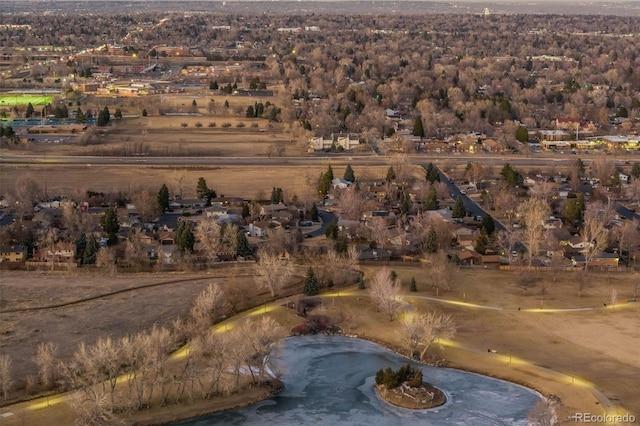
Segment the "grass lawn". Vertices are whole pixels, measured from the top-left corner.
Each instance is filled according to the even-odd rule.
[[[429,351],[437,359],[443,359],[447,365],[513,381],[532,387],[547,396],[556,395],[562,400],[557,409],[561,421],[576,412],[602,413],[604,408],[617,410],[617,414],[640,413],[640,402],[637,398],[636,386],[640,381],[640,358],[639,305],[627,302],[633,290],[634,275],[589,273],[590,281],[581,298],[577,296],[574,271],[565,273],[547,289],[542,310],[540,306],[539,284],[525,295],[515,286],[516,272],[478,269],[463,269],[450,291],[436,295],[430,285],[427,267],[393,267],[401,280],[405,301],[415,311],[433,310],[454,315],[459,330],[452,341],[433,345]],[[309,312],[331,317],[345,332],[379,342],[402,352],[404,348],[398,332],[401,322],[376,311],[365,290],[350,287],[321,295],[322,304]],[[110,298],[108,303],[98,303],[118,315],[133,307],[151,321],[169,321],[187,309],[198,288],[217,278],[229,283],[244,279],[249,286],[254,282],[249,270],[224,273],[223,269],[202,276],[203,281],[194,281],[184,296],[187,285],[155,287],[123,297]],[[83,273],[77,276],[49,275],[34,281],[32,274],[15,272],[7,275],[6,300],[23,305],[42,300],[45,295],[72,294],[76,297],[95,292],[95,286],[86,286]],[[1,411],[13,410],[14,416],[3,419],[3,424],[45,424],[52,419],[68,422],[70,414],[64,403],[45,410],[24,410],[24,406],[7,407]],[[31,333],[35,339],[47,334],[46,324],[51,324],[59,334],[68,336],[64,324],[72,319],[69,330],[75,330],[74,324],[83,323],[82,315],[95,316],[95,310],[80,306],[61,315],[54,310],[49,313],[56,320],[38,321],[39,333]],[[246,313],[251,316],[267,312],[288,329],[304,321],[291,308],[265,309],[261,306]],[[132,285],[133,276],[125,274],[102,282],[105,289]],[[603,307],[615,287],[621,301],[614,307]],[[192,407],[199,412],[211,411],[224,406],[225,401],[217,400],[210,406]],[[116,321],[112,331],[106,316],[99,330],[111,333],[123,325]],[[31,330],[37,325],[28,325],[31,315],[12,319]],[[548,307],[566,309],[580,307],[593,310],[556,312],[544,310]],[[408,292],[410,277],[416,277],[418,292]],[[364,267],[366,282],[378,269],[373,267]],[[152,280],[154,275],[135,275],[136,282]],[[613,404],[603,408],[599,392]],[[241,405],[237,394],[228,406]],[[140,311],[140,297],[150,302]],[[468,303],[460,304],[442,303],[440,299]],[[550,276],[540,273],[540,279],[552,281]],[[502,309],[485,309],[472,305],[484,305]],[[169,296],[171,306],[159,302]],[[153,413],[141,414],[142,418],[154,417]],[[295,301],[300,296],[292,296],[289,301]]]
[[[50,103],[52,99],[52,96],[34,95],[0,95],[0,106],[27,106],[30,102],[33,106],[38,105],[46,105]]]

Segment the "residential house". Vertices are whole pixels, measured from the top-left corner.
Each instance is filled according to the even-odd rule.
[[[621,183],[626,184],[628,184],[630,180],[630,176],[622,173],[618,173],[619,178]]]
[[[482,255],[481,255],[473,250],[463,249],[455,253],[456,256],[460,265],[469,266],[478,265],[482,265]]]
[[[21,263],[25,261],[27,256],[27,250],[26,246],[22,245],[15,245],[11,246],[0,246],[0,263],[8,262],[11,263]]]
[[[580,118],[572,117],[558,117],[555,122],[556,129],[573,130],[579,128],[581,122]]]
[[[358,261],[389,261],[391,258],[391,251],[383,249],[377,248],[365,247],[367,248],[358,248]]]
[[[605,269],[609,269],[618,267],[619,261],[619,255],[615,253],[600,252],[593,255],[591,259],[588,262],[587,267],[590,268]],[[580,267],[584,267],[586,259],[584,255],[576,255],[572,257],[573,266]]]
[[[500,266],[501,262],[501,257],[498,255],[482,255],[481,260],[482,258],[482,265],[489,268],[493,267],[497,268]]]
[[[352,183],[352,182],[346,180],[341,178],[336,178],[332,180],[331,184],[334,189],[345,189],[349,187]]]
[[[267,234],[267,230],[269,227],[269,221],[256,221],[249,224],[248,228],[249,236],[258,237],[265,237]]]
[[[282,203],[276,204],[270,204],[261,206],[260,213],[260,218],[270,219],[276,216],[281,212],[288,210],[288,207]]]

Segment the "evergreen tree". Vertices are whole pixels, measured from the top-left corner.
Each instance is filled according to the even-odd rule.
[[[512,187],[520,184],[522,180],[521,175],[511,167],[509,163],[506,163],[500,173],[505,181],[507,185]]]
[[[313,269],[309,266],[306,276],[303,287],[303,293],[307,296],[313,296],[319,294],[319,283],[317,278],[314,273]]]
[[[86,240],[86,244],[83,255],[82,260],[82,265],[91,265],[95,264],[97,255],[99,248],[98,242],[92,233]]]
[[[105,106],[99,113],[97,118],[96,125],[102,127],[102,126],[106,126],[110,121],[110,114],[109,110],[107,106]]]
[[[585,170],[585,165],[583,161],[579,158],[577,158],[575,164],[579,174],[584,174],[586,169]],[[640,173],[640,168],[639,171]]]
[[[475,247],[474,246],[475,251],[483,255],[486,253],[487,246],[488,244],[488,240],[487,231],[483,228],[482,227],[480,233],[477,237]]]
[[[80,233],[76,239],[75,244],[75,256],[76,260],[78,260],[82,261],[87,243],[87,241],[86,234],[82,233]]]
[[[175,239],[175,243],[177,247],[180,252],[192,252],[195,242],[195,237],[192,230],[191,223],[186,221],[180,221],[176,230]]]
[[[196,191],[197,198],[202,199],[204,199],[208,197],[211,191],[208,187],[206,181],[203,177],[199,177],[197,184]]]
[[[280,203],[284,201],[283,190],[280,188],[273,187],[271,195],[271,202],[272,204],[276,204]]]
[[[250,104],[247,108],[245,115],[246,118],[254,118],[254,114],[255,114],[253,105],[252,107]]]
[[[631,171],[631,176],[632,176],[637,179],[640,178],[640,162],[634,162]]]
[[[391,166],[390,166],[387,171],[386,177],[385,178],[386,182],[390,183],[396,180],[396,174],[394,168]]]
[[[461,196],[458,196],[454,205],[452,212],[452,217],[455,218],[462,218],[466,215],[466,211],[464,206],[463,201]]]
[[[528,130],[523,126],[519,126],[516,130],[515,135],[516,140],[520,141],[521,142],[527,142],[529,138]]]
[[[335,178],[334,175],[331,165],[329,165],[327,169],[326,174],[330,182]]]
[[[415,119],[413,129],[413,133],[412,131],[413,136],[417,136],[421,138],[425,137],[425,133],[421,115],[418,115]]]
[[[566,200],[565,206],[565,210],[564,214],[566,222],[570,224],[574,224],[582,220],[583,215],[585,207],[585,202],[583,194],[579,194],[577,198],[570,198]]]
[[[218,90],[219,88],[218,82],[216,81],[211,81],[209,84],[209,89],[212,90]]]
[[[339,229],[337,222],[337,220],[335,220],[330,223],[325,232],[325,236],[328,238],[332,239],[336,239],[338,237]]]
[[[78,108],[75,119],[75,123],[81,124],[86,122],[86,117],[81,108]]]
[[[318,183],[318,193],[324,196],[328,193],[331,188],[331,184],[334,178],[333,172],[331,166],[328,166],[327,171],[320,176]]]
[[[34,112],[34,108],[32,104],[32,103],[29,102],[26,108],[25,115],[26,118],[29,118],[33,116]]]
[[[402,204],[401,202],[400,210],[402,215],[407,215],[410,213],[412,205],[412,201],[408,192],[404,192],[402,199]]]
[[[424,249],[426,253],[435,253],[438,251],[437,240],[437,234],[435,228],[432,226],[430,226],[426,237],[425,245],[425,249]]]
[[[122,119],[122,112],[120,108],[116,108],[115,112],[114,113],[114,118],[117,119]]]
[[[249,217],[250,215],[250,211],[249,204],[247,203],[243,203],[242,208],[242,217],[245,218]]]
[[[438,169],[435,167],[433,163],[429,163],[427,166],[426,171],[426,180],[433,184],[437,181],[439,182],[440,180]]]
[[[100,219],[100,225],[102,226],[103,230],[108,236],[108,243],[109,245],[117,243],[117,235],[116,235],[119,230],[119,224],[116,210],[112,207],[108,207],[103,214]]]
[[[237,228],[235,247],[236,245],[236,251],[237,255],[245,257],[249,257],[253,255],[253,253],[249,245],[249,243],[245,233],[241,230]]]
[[[417,286],[416,282],[415,277],[412,277],[410,283],[409,290],[412,292],[417,292]]]
[[[439,207],[439,201],[438,201],[436,189],[434,185],[431,185],[428,192],[427,197],[425,201],[425,209],[428,210],[437,210]]]
[[[168,211],[169,209],[169,204],[170,200],[168,187],[164,183],[158,192],[157,197],[157,202],[159,207],[162,212]]]
[[[334,248],[337,254],[341,255],[345,255],[347,253],[348,249],[348,242],[346,236],[344,233],[340,233],[340,234],[336,239],[334,246]]]
[[[495,230],[495,225],[494,220],[491,215],[487,214],[482,218],[481,228],[484,228],[489,236],[493,235],[493,234]]]
[[[319,221],[319,215],[318,208],[315,202],[312,205],[310,213],[311,217],[311,220],[315,222]]]
[[[148,115],[148,113],[146,109],[143,109],[142,111],[142,115],[143,117],[147,117]]]
[[[351,165],[349,163],[346,167],[345,173],[344,174],[343,179],[350,182],[355,182],[356,180],[354,172]]]

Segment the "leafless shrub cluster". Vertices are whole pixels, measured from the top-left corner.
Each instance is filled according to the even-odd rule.
[[[409,351],[410,356],[414,356],[421,345],[422,347],[419,356],[419,360],[424,360],[428,349],[436,339],[450,339],[455,333],[457,328],[453,317],[449,314],[441,314],[434,312],[430,312],[422,314],[414,312],[406,312],[402,317],[400,321],[402,326],[399,332]]]
[[[60,389],[72,392],[67,400],[77,417],[78,425],[108,425],[121,424],[120,417],[124,414],[156,406],[162,406],[187,400],[206,399],[237,391],[246,383],[261,385],[273,374],[272,358],[276,345],[287,333],[273,318],[266,317],[241,321],[229,328],[210,328],[218,310],[223,304],[223,294],[218,284],[211,284],[197,298],[187,319],[175,321],[172,328],[154,326],[151,330],[118,339],[102,337],[92,344],[81,343],[71,359],[63,363],[55,358],[56,346],[51,343],[42,343],[38,348],[35,358],[40,386],[50,388],[58,385]],[[0,359],[0,389],[6,399],[13,382],[11,376],[11,360],[3,355]],[[190,342],[177,352],[173,353],[186,337]]]
[[[392,321],[395,315],[401,310],[403,303],[399,296],[400,292],[400,282],[396,279],[392,279],[390,272],[387,268],[384,268],[378,271],[369,284],[371,298],[378,309],[389,316],[389,320]]]

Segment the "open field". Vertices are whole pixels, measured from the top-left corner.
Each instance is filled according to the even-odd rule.
[[[11,106],[9,107],[18,106],[27,106],[30,102],[33,106],[40,105],[46,105],[50,103],[52,99],[52,96],[34,95],[6,95],[0,94],[0,106]]]
[[[296,195],[300,198],[316,196],[317,178],[327,169],[325,165],[312,167],[291,165],[266,167],[258,166],[223,166],[180,168],[156,166],[144,166],[142,162],[140,167],[100,165],[71,166],[67,165],[1,166],[3,187],[7,188],[25,178],[32,178],[44,185],[45,181],[49,194],[74,194],[83,193],[87,190],[107,192],[114,191],[133,191],[144,187],[156,192],[164,182],[172,194],[182,194],[184,198],[195,196],[196,185],[199,177],[204,177],[209,187],[216,190],[218,195],[235,196],[250,199],[263,199],[269,196],[273,187],[281,187],[287,199]],[[355,173],[359,180],[383,179],[387,170],[387,166],[368,166],[364,168],[354,167]],[[345,168],[332,165],[335,176],[342,176]]]
[[[436,296],[429,283],[428,269],[419,267],[394,267],[403,283],[407,302],[417,311],[434,310],[453,314],[458,324],[458,332],[452,345],[434,345],[432,353],[447,360],[449,365],[507,379],[533,387],[546,395],[555,394],[563,401],[558,410],[561,420],[578,411],[601,413],[603,408],[592,390],[600,391],[620,413],[640,413],[640,402],[637,398],[636,385],[640,380],[640,317],[638,304],[625,302],[632,296],[634,280],[639,278],[630,274],[590,274],[590,282],[581,298],[576,296],[575,272],[567,272],[554,283],[544,273],[539,277],[550,284],[545,299],[540,303],[539,286],[532,288],[527,296],[515,287],[516,272],[464,268],[449,292],[442,293],[436,298],[498,308],[486,309],[462,304],[456,305],[425,299]],[[187,281],[138,290],[70,307],[46,310],[40,312],[3,314],[3,322],[15,333],[3,333],[3,350],[28,361],[38,342],[59,339],[58,343],[68,351],[82,338],[92,339],[108,334],[115,336],[148,328],[154,323],[165,324],[186,312],[196,293],[212,280],[229,286],[242,281],[253,282],[250,269],[230,270],[221,269],[202,276],[123,275],[99,278],[80,273],[75,276],[13,272],[3,276],[3,309],[61,302],[93,295],[108,290],[130,287],[152,282],[191,279]],[[360,335],[402,350],[397,332],[399,321],[389,322],[385,315],[376,311],[363,291],[351,288],[323,296],[324,304],[311,312],[334,317],[346,333]],[[302,321],[290,309],[277,309],[272,313],[287,329]],[[614,287],[618,292],[620,301],[617,306],[604,308]],[[418,292],[410,293],[407,289],[411,277],[416,277]],[[551,309],[592,308],[592,310],[555,312]],[[377,268],[364,267],[365,276],[370,277]],[[63,404],[52,411],[68,416]],[[259,303],[268,295],[260,294],[254,302]],[[77,324],[92,324],[89,328],[78,329]]]

